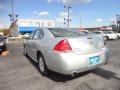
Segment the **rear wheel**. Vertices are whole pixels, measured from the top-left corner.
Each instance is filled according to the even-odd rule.
[[[48,75],[48,69],[45,63],[43,56],[40,54],[38,56],[38,61],[39,69],[40,73],[44,76]]]
[[[106,36],[105,35],[104,40],[109,40],[109,38],[110,37]]]

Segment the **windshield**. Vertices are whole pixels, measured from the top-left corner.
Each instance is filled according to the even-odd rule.
[[[72,37],[81,36],[85,36],[81,33],[77,32],[65,29],[61,28],[49,28],[49,30],[54,36],[55,37]]]

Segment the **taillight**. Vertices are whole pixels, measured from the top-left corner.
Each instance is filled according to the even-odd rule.
[[[72,51],[72,49],[68,41],[69,40],[63,39],[65,40],[62,40],[56,44],[56,46],[54,48],[55,51],[65,52]]]

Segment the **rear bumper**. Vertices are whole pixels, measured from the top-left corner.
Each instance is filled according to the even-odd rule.
[[[58,54],[54,53],[51,58],[48,59],[51,61],[51,64],[46,63],[49,69],[50,69],[56,72],[63,74],[69,75],[73,73],[78,73],[90,70],[95,68],[106,63],[108,61],[109,57],[108,52],[109,52],[107,48],[104,48],[98,52],[95,52],[86,54],[82,54],[78,55],[73,53],[60,53]],[[100,58],[99,63],[92,65],[90,64],[89,59],[90,57],[94,57],[95,56],[100,56]]]
[[[106,47],[104,48],[103,49],[104,53],[105,51],[105,64],[109,62],[108,61],[110,57],[109,49]]]

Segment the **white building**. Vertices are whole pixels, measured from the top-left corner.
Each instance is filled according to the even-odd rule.
[[[18,19],[17,23],[18,27],[18,31],[21,33],[31,32],[35,30],[36,28],[41,27],[54,27],[55,24],[53,20],[47,20],[33,19]]]
[[[54,27],[55,24],[53,20],[47,20],[33,19],[18,19],[18,27]]]

